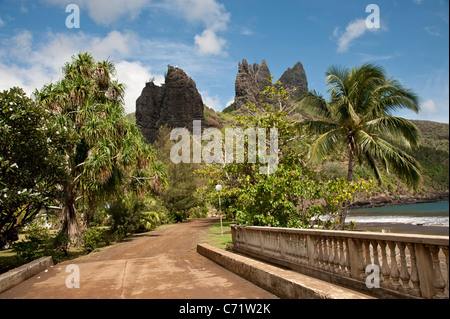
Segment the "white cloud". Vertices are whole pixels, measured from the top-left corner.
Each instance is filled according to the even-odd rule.
[[[338,47],[337,51],[340,52],[346,52],[351,44],[352,41],[357,38],[361,36],[367,31],[369,30],[367,27],[364,19],[356,19],[348,24],[344,33],[339,37],[338,42]],[[337,35],[337,30],[335,29],[333,34]]]
[[[339,27],[335,27],[334,32],[333,30],[333,35],[334,37],[338,37],[339,35]]]
[[[136,103],[136,99],[142,94],[142,90],[145,86],[146,82],[154,79],[154,83],[158,85],[164,83],[164,75],[153,75],[150,69],[144,66],[139,62],[135,62],[121,61],[115,65],[119,82],[125,84],[126,88],[125,93],[125,107],[126,113],[130,113],[135,112]]]
[[[124,32],[112,31],[102,38],[81,32],[70,34],[47,32],[42,41],[38,43],[30,31],[24,30],[7,39],[0,39],[0,91],[16,86],[23,88],[29,96],[36,89],[40,89],[47,83],[58,81],[61,77],[64,64],[70,61],[71,57],[81,52],[91,52],[96,61],[110,59],[116,66],[118,81],[126,85],[125,98],[125,108],[128,113],[135,111],[135,103],[147,81],[155,76],[155,83],[159,84],[165,82],[162,74],[166,71],[167,64],[177,65],[189,72],[199,73],[203,76],[216,78],[216,73],[212,74],[211,72],[221,72],[223,65],[216,61],[217,69],[205,71],[205,64],[211,63],[209,58],[198,59],[195,47],[164,40],[148,39],[141,38],[135,33],[130,31]],[[217,98],[213,98],[214,105],[221,105]],[[212,50],[213,46],[208,48]]]
[[[197,45],[199,54],[202,55],[216,55],[225,54],[223,49],[227,42],[224,38],[218,37],[214,31],[207,29],[200,35],[195,35],[195,44]]]
[[[221,55],[226,41],[223,37],[218,36],[218,33],[226,31],[230,18],[230,13],[226,11],[225,6],[215,0],[164,0],[161,2],[154,2],[150,0],[79,0],[75,3],[80,6],[81,12],[86,9],[89,16],[95,23],[107,26],[125,17],[133,19],[140,15],[145,8],[159,8],[182,17],[191,23],[196,24],[198,23],[204,26],[204,31],[200,34],[195,35],[194,40],[200,55]],[[74,1],[72,0],[40,0],[55,5],[59,5],[63,8]]]
[[[229,12],[227,12],[225,6],[215,0],[165,0],[163,4],[156,5],[162,7],[184,18],[191,23],[199,23],[205,25],[205,30],[200,34],[195,35],[194,40],[200,55],[219,55],[226,54],[223,49],[227,41],[218,35],[219,32],[226,31],[231,16]]]
[[[244,27],[241,30],[241,34],[244,35],[248,36],[253,35],[254,32],[251,29]]]
[[[338,45],[337,52],[343,53],[347,51],[350,47],[353,41],[358,38],[362,36],[367,32],[371,32],[374,33],[382,31],[388,31],[387,21],[380,21],[380,28],[371,28],[367,27],[366,23],[366,19],[355,19],[348,24],[344,32],[340,32],[340,28],[336,26],[333,32],[333,37],[338,39]]]
[[[0,19],[0,27],[4,26],[6,24],[2,19],[1,17]]]
[[[230,20],[230,13],[227,12],[224,5],[214,0],[165,0],[164,6],[169,10],[174,12],[182,16],[192,23],[202,22],[206,28],[215,31],[225,31]]]
[[[235,97],[233,97],[235,96],[231,97],[228,101],[225,106],[226,107],[230,106],[231,104],[235,102]]]
[[[218,96],[218,95],[211,97],[208,92],[200,92],[204,104],[210,108],[214,109],[215,111],[219,111],[223,109],[223,107]]]
[[[422,111],[429,114],[430,113],[436,113],[438,110],[438,108],[435,102],[431,99],[429,99],[421,104]]]
[[[86,9],[92,20],[101,25],[109,25],[123,17],[128,17],[132,19],[136,18],[141,13],[142,9],[150,3],[150,0],[79,0],[74,3],[80,6],[80,10]],[[66,6],[74,2],[73,0],[43,0],[48,3],[62,6]]]
[[[46,41],[39,45],[34,45],[32,33],[28,31],[23,31],[9,39],[3,40],[0,56],[0,90],[8,89],[14,86],[22,87],[29,96],[36,89],[40,89],[45,84],[60,79],[63,65],[69,61],[72,56],[85,51],[91,52],[96,60],[105,60],[109,58],[116,64],[118,79],[128,87],[125,98],[127,112],[134,112],[135,102],[137,92],[144,87],[146,82],[153,76],[150,71],[137,62],[127,62],[123,60],[130,55],[130,48],[136,47],[138,42],[134,33],[121,33],[117,31],[113,31],[103,38],[87,35],[81,32],[76,35],[59,34],[48,33]],[[162,76],[155,75],[156,81],[161,81]]]

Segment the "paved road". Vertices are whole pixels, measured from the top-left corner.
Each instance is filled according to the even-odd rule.
[[[130,299],[235,299],[243,298],[256,299],[260,298],[271,299],[276,297],[200,255],[195,252],[197,243],[201,240],[201,235],[208,231],[208,227],[215,219],[200,219],[164,228],[150,233],[134,236],[130,241],[111,246],[100,252],[90,254],[81,258],[56,265],[9,290],[0,295],[0,299],[8,298],[93,299],[97,298]],[[66,278],[74,273],[66,272],[66,267],[71,264],[76,264],[80,271],[80,288],[67,289]]]

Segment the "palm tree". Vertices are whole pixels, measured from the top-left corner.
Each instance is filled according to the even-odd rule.
[[[65,64],[63,71],[63,78],[59,82],[45,86],[40,92],[35,93],[38,101],[59,118],[59,124],[70,132],[69,137],[62,143],[66,153],[67,176],[66,181],[62,186],[64,195],[63,199],[62,224],[61,233],[69,235],[70,239],[75,239],[81,230],[80,226],[77,221],[77,203],[81,198],[87,205],[86,226],[89,226],[89,220],[93,210],[100,200],[106,196],[114,187],[124,187],[126,178],[130,179],[149,189],[153,188],[160,173],[154,152],[144,139],[137,127],[126,120],[123,104],[124,86],[112,78],[116,75],[113,63],[108,61],[98,62],[88,53],[81,53],[71,58],[71,62]]]
[[[410,90],[403,87],[399,81],[387,78],[385,71],[382,67],[371,64],[366,64],[350,69],[333,66],[328,69],[326,82],[329,87],[330,100],[326,101],[321,95],[313,91],[301,101],[301,105],[311,107],[318,117],[305,121],[306,127],[311,131],[319,135],[312,145],[309,154],[311,160],[318,162],[328,155],[340,153],[345,148],[348,156],[348,173],[347,180],[352,182],[355,162],[366,165],[373,171],[377,179],[381,182],[380,166],[401,178],[409,188],[417,189],[421,181],[421,169],[419,163],[402,149],[410,150],[418,146],[420,133],[416,126],[404,118],[393,116],[392,112],[402,109],[407,109],[419,113],[418,96]]]

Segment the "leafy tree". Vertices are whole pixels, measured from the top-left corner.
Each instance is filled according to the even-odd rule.
[[[278,132],[278,139],[277,168],[269,174],[259,169],[262,164],[258,159],[257,163],[239,163],[210,165],[198,171],[210,182],[205,190],[209,197],[214,200],[217,194],[213,186],[219,182],[224,186],[221,195],[226,213],[234,214],[239,224],[267,226],[307,228],[316,225],[327,228],[339,226],[343,228],[345,206],[352,201],[357,193],[370,189],[370,183],[363,181],[357,183],[340,180],[333,180],[315,172],[307,164],[305,160],[307,146],[296,121],[289,119],[289,114],[295,110],[296,105],[290,102],[288,92],[282,88],[279,82],[274,85],[269,85],[261,94],[263,100],[259,107],[250,103],[246,114],[240,117],[241,125],[245,128],[251,127],[268,130],[276,128]],[[271,145],[262,146],[264,151],[268,152]],[[247,144],[244,148],[247,152],[251,151]]]
[[[59,145],[60,141],[70,139],[66,131],[60,129],[58,125],[44,108],[26,96],[23,90],[19,88],[13,88],[8,91],[0,92],[0,227],[0,237],[4,237],[3,242],[0,238],[0,248],[17,238],[15,234],[25,225],[30,222],[45,205],[51,204],[60,196],[58,185],[63,181],[65,174]]]
[[[192,163],[184,163],[174,164],[170,158],[170,153],[171,149],[175,143],[170,140],[170,129],[165,126],[159,129],[158,137],[153,145],[157,153],[157,157],[165,166],[167,170],[166,178],[168,185],[161,195],[161,197],[173,220],[179,222],[187,218],[187,214],[190,209],[204,205],[203,201],[196,190],[200,188],[203,182],[195,172],[199,165]]]
[[[399,147],[394,146],[391,142],[409,149],[417,147],[419,142],[420,133],[416,126],[406,119],[390,115],[394,111],[405,108],[415,112],[419,112],[418,97],[410,90],[405,88],[396,80],[387,78],[386,73],[382,67],[371,64],[367,64],[351,69],[332,66],[327,73],[327,85],[329,86],[330,100],[326,101],[320,94],[313,92],[302,100],[302,105],[312,108],[319,118],[304,121],[309,131],[319,135],[311,146],[309,155],[313,162],[318,162],[328,155],[336,155],[346,149],[348,156],[348,182],[353,181],[355,163],[368,166],[374,173],[377,179],[381,181],[380,166],[401,178],[410,188],[417,189],[421,181],[421,169],[419,163]]]
[[[62,227],[61,232],[69,234],[70,240],[76,240],[81,231],[77,211],[80,199],[88,209],[85,219],[88,225],[92,213],[97,205],[114,192],[123,192],[125,186],[134,191],[153,190],[160,182],[160,166],[155,159],[155,153],[146,143],[138,128],[126,120],[123,104],[124,86],[114,79],[115,71],[113,63],[108,61],[96,62],[90,53],[80,53],[64,66],[62,79],[56,83],[49,84],[36,93],[39,102],[52,112],[60,126],[68,130],[75,138],[66,142],[64,146],[66,173],[68,177],[62,185],[63,193]]]

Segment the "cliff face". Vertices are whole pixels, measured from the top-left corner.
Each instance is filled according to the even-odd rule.
[[[249,102],[253,103],[257,105],[259,102],[259,93],[264,90],[268,82],[268,79],[270,75],[270,71],[265,60],[262,60],[262,64],[257,64],[249,65],[247,61],[244,58],[242,62],[243,63],[239,62],[238,71],[235,84],[235,109],[240,109],[246,106],[246,103]]]
[[[297,62],[293,68],[288,68],[280,78],[279,80],[285,89],[286,89],[294,96],[302,94],[308,92],[308,84],[307,80],[306,73],[301,62]]]
[[[147,83],[136,103],[136,123],[140,127],[143,134],[149,143],[153,143],[157,137],[159,127],[166,125],[171,128],[181,128],[185,127],[192,131],[193,120],[199,120],[204,121],[204,107],[201,95],[197,92],[196,83],[186,75],[184,71],[178,68],[169,67],[165,80],[165,84],[161,86],[156,86],[153,82]]]
[[[249,65],[247,61],[244,58],[242,62],[239,62],[235,85],[235,109],[237,110],[245,107],[247,102],[253,103],[257,106],[260,101],[260,92],[263,91],[268,84],[269,77],[271,74],[268,65],[264,59],[261,64]],[[305,71],[301,62],[298,62],[292,69],[290,68],[283,74],[279,80],[285,89],[287,89],[294,96],[304,93],[308,91],[308,85]]]

